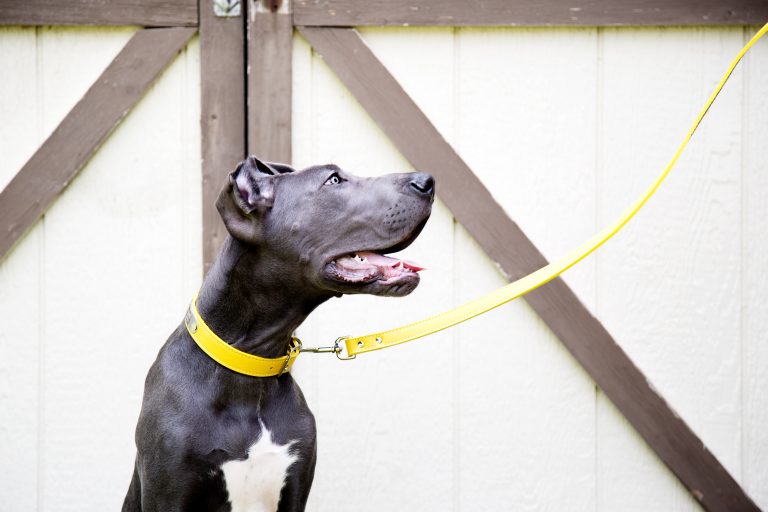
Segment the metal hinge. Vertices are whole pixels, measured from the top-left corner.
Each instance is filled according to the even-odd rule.
[[[216,17],[237,17],[241,15],[241,0],[213,0],[213,10]]]

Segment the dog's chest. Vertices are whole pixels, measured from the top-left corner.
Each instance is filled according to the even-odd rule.
[[[233,512],[273,512],[277,510],[281,490],[285,483],[289,468],[299,458],[290,449],[294,441],[281,445],[273,442],[271,432],[263,426],[261,436],[249,449],[247,458],[243,460],[234,460],[228,461],[221,465],[229,501]]]

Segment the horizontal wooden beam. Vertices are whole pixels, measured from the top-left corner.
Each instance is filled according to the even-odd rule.
[[[416,169],[433,173],[436,177],[438,194],[454,215],[512,281],[546,265],[546,259],[515,223],[511,220],[482,183],[447,142],[353,29],[325,28],[302,28],[301,32],[321,55],[369,114]],[[666,403],[598,320],[589,312],[563,280],[559,278],[525,296],[526,300],[663,461],[706,509],[721,511],[758,511],[757,507],[703,443]]]
[[[104,141],[142,96],[147,89],[195,33],[195,28],[140,29],[131,39],[42,145],[0,193],[0,261],[33,225],[74,178]]]
[[[432,25],[451,26],[558,26],[687,25],[764,24],[768,18],[768,3],[764,0],[550,0],[294,0],[294,23],[298,26],[332,26],[339,27],[397,25],[428,26]]]
[[[2,0],[0,7],[0,25],[136,25],[150,27],[197,26],[198,21],[197,0]]]

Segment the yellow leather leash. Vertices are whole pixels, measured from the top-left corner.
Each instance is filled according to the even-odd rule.
[[[749,49],[768,32],[768,24],[765,24],[741,50],[733,60],[694,122],[672,159],[648,190],[615,221],[563,257],[518,280],[477,299],[451,310],[398,328],[357,337],[340,337],[331,347],[302,348],[300,341],[294,337],[286,356],[273,359],[262,358],[240,351],[219,338],[205,323],[197,311],[194,298],[185,317],[185,325],[198,346],[214,360],[226,367],[243,374],[262,377],[278,376],[289,370],[300,352],[325,352],[334,353],[341,359],[353,359],[359,354],[389,347],[424,337],[475,317],[521,296],[547,283],[588,256],[622,229],[646,203],[659,187],[675,165],[694,133],[737,65]],[[342,356],[342,341],[346,348],[347,356]]]
[[[643,195],[616,220],[601,231],[563,257],[520,279],[473,301],[451,310],[407,325],[386,331],[362,336],[340,338],[335,345],[339,348],[339,342],[343,341],[346,346],[348,357],[352,358],[359,354],[389,347],[429,335],[470,319],[517,298],[547,283],[589,255],[613,236],[639,211],[656,191],[675,165],[692,136],[744,54],[768,31],[768,24],[765,24],[741,50],[733,60],[694,122],[674,156],[661,174]]]

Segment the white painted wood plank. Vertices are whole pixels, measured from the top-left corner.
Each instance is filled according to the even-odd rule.
[[[743,205],[742,247],[743,275],[742,309],[744,322],[742,363],[743,367],[742,422],[743,442],[742,446],[743,476],[742,482],[747,491],[760,507],[768,509],[768,400],[768,272],[768,203],[765,198],[768,194],[768,87],[768,40],[764,39],[754,47],[743,63],[746,71],[745,95],[743,109],[744,120]],[[748,26],[745,30],[745,42],[760,28]]]
[[[38,449],[39,415],[39,349],[40,339],[39,296],[41,289],[39,266],[42,248],[42,228],[38,224],[0,264],[0,406],[0,481],[0,510],[35,510],[37,506],[37,490],[40,453]],[[10,181],[39,144],[36,49],[36,28],[0,27],[0,69],[13,74],[14,80],[0,80],[0,154],[0,190]]]
[[[5,475],[0,481],[0,510],[34,510],[37,506],[39,406],[39,312],[38,301],[41,286],[39,268],[42,231],[39,226],[30,232],[0,264],[0,392],[0,474]],[[1,27],[0,32],[0,69],[16,70],[15,80],[0,80],[0,110],[3,121],[0,126],[0,190],[7,184],[35,149],[38,142],[38,108],[36,90],[36,33],[35,28]]]
[[[648,378],[738,480],[740,473],[740,318],[739,314],[740,238],[739,232],[740,210],[741,72],[737,72],[697,133],[671,177],[642,213],[598,255],[598,316]],[[741,44],[741,28],[669,28],[635,29],[604,29],[602,44],[602,145],[599,187],[601,226],[610,221],[646,188],[668,161],[694,117]],[[601,395],[598,408],[598,502],[600,510],[695,510],[695,502]]]
[[[539,29],[461,29],[458,38],[458,150],[506,210],[550,259],[558,257],[594,231],[596,34],[594,29],[543,30]],[[523,301],[517,301],[457,328],[461,372],[459,378],[461,416],[459,440],[462,510],[585,510],[594,508],[594,384]],[[456,233],[456,295],[463,302],[506,284],[502,277],[460,226]],[[587,262],[567,279],[586,303],[591,304],[594,292],[593,263]]]
[[[450,333],[444,333],[424,342],[362,357],[352,363],[341,363],[330,357],[318,362],[317,389],[313,406],[319,425],[319,457],[313,493],[314,510],[355,510],[388,511],[397,508],[415,510],[428,506],[438,511],[452,508],[453,461],[452,456],[454,401],[451,393],[453,365]],[[345,297],[318,308],[301,331],[305,343],[328,342],[341,334],[359,334],[392,326],[452,306],[452,218],[442,204],[436,204],[430,222],[414,245],[405,251],[406,256],[427,266],[420,287],[408,298]],[[311,106],[300,95],[294,105],[297,123],[312,123],[311,142],[304,141],[293,148],[297,165],[331,161],[356,174],[369,175],[408,171],[409,166],[322,61],[316,57],[312,60],[312,82],[298,85],[312,90]],[[450,30],[414,30],[404,39],[400,31],[366,30],[364,37],[397,78],[403,78],[407,90],[417,101],[431,106],[439,127],[450,133],[453,113],[451,83],[453,60],[452,34]],[[338,486],[338,476],[344,472],[347,485]],[[423,61],[430,61],[430,71],[424,73]],[[295,74],[298,81],[307,75]]]
[[[177,59],[128,116],[46,215],[45,303],[46,417],[45,433],[44,506],[53,510],[119,510],[131,475],[134,452],[133,435],[146,371],[164,340],[180,321],[187,302],[201,276],[200,258],[199,231],[199,185],[199,133],[199,75],[195,56]],[[96,65],[92,54],[94,47],[111,47],[118,52],[132,31],[110,31],[103,33],[53,34],[42,42],[46,58],[72,69]],[[47,66],[47,78],[64,81],[67,75]],[[99,486],[93,487],[93,474],[99,475]]]
[[[39,297],[42,286],[39,269],[40,255],[44,246],[41,226],[37,226],[17,245],[15,249],[0,265],[0,353],[0,473],[5,476],[0,480],[0,510],[36,510],[38,501],[38,477],[41,462],[44,458],[38,447],[40,423],[39,379],[40,325]],[[30,112],[35,112],[35,106],[31,104]]]

